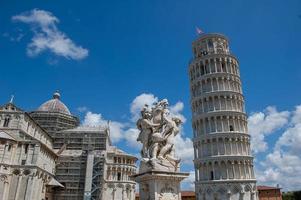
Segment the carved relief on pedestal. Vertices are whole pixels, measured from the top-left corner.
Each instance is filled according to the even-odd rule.
[[[177,194],[172,185],[168,184],[164,184],[166,185],[161,189],[161,191],[159,195],[159,200],[173,200],[177,199]]]

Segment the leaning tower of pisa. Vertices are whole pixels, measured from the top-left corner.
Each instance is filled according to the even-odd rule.
[[[189,69],[191,96],[192,119],[194,150],[195,180],[195,187],[198,200],[257,200],[256,185],[256,181],[253,168],[253,159],[250,148],[250,138],[247,127],[247,118],[244,105],[244,98],[242,92],[238,61],[236,57],[230,53],[228,39],[224,36],[220,34],[202,34],[192,44],[194,56],[189,65]]]

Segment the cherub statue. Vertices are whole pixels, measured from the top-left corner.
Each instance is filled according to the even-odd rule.
[[[177,159],[170,153],[174,151],[174,140],[175,136],[179,133],[180,129],[180,125],[182,122],[180,118],[176,117],[170,118],[172,119],[165,117],[167,118],[163,118],[165,124],[165,128],[163,132],[162,133],[162,137],[164,138],[165,142],[165,144],[161,149],[158,156],[158,159],[162,159],[161,160],[165,158],[169,160],[177,163],[181,161]]]
[[[149,156],[149,143],[150,137],[154,131],[155,128],[159,126],[160,126],[160,124],[156,124],[151,121],[152,117],[152,113],[149,111],[148,106],[149,105],[144,105],[146,106],[142,109],[141,114],[142,118],[138,119],[137,124],[136,124],[138,129],[140,130],[139,137],[138,135],[137,141],[140,141],[142,144],[141,156],[144,158],[150,157]]]

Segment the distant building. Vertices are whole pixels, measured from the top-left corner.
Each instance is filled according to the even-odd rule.
[[[58,157],[53,148],[53,140],[47,132],[33,120],[29,114],[23,111],[11,103],[5,105],[0,107],[0,200],[7,200],[23,199],[28,200],[39,200],[48,198],[49,194],[47,193],[54,187],[64,187],[56,180],[55,173],[56,161]]]
[[[113,200],[133,200],[135,197],[135,190],[136,182],[131,180],[130,176],[136,173],[136,164],[137,158],[132,155],[126,153],[119,149],[115,147],[110,146],[106,152],[105,168],[105,172],[103,187],[103,192],[102,199],[104,200],[108,199]]]
[[[260,200],[282,200],[281,188],[277,187],[263,186],[257,186],[258,193],[259,199]]]
[[[121,199],[126,200],[134,200],[135,196],[135,183],[129,177],[137,172],[135,165],[137,158],[122,151],[111,145],[110,136],[110,130],[108,126],[100,127],[85,127],[79,126],[79,119],[71,114],[68,108],[60,99],[60,94],[56,92],[51,100],[45,102],[35,111],[28,113],[18,108],[11,102],[0,107],[0,200],[13,200],[17,199],[28,200],[94,200],[104,199],[117,200]]]

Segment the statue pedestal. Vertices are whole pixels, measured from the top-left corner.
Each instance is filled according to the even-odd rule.
[[[139,182],[139,192],[140,200],[181,200],[181,197],[180,182],[184,179],[189,176],[189,173],[172,172],[156,171],[152,171],[154,170],[134,175],[133,177],[138,184]]]

